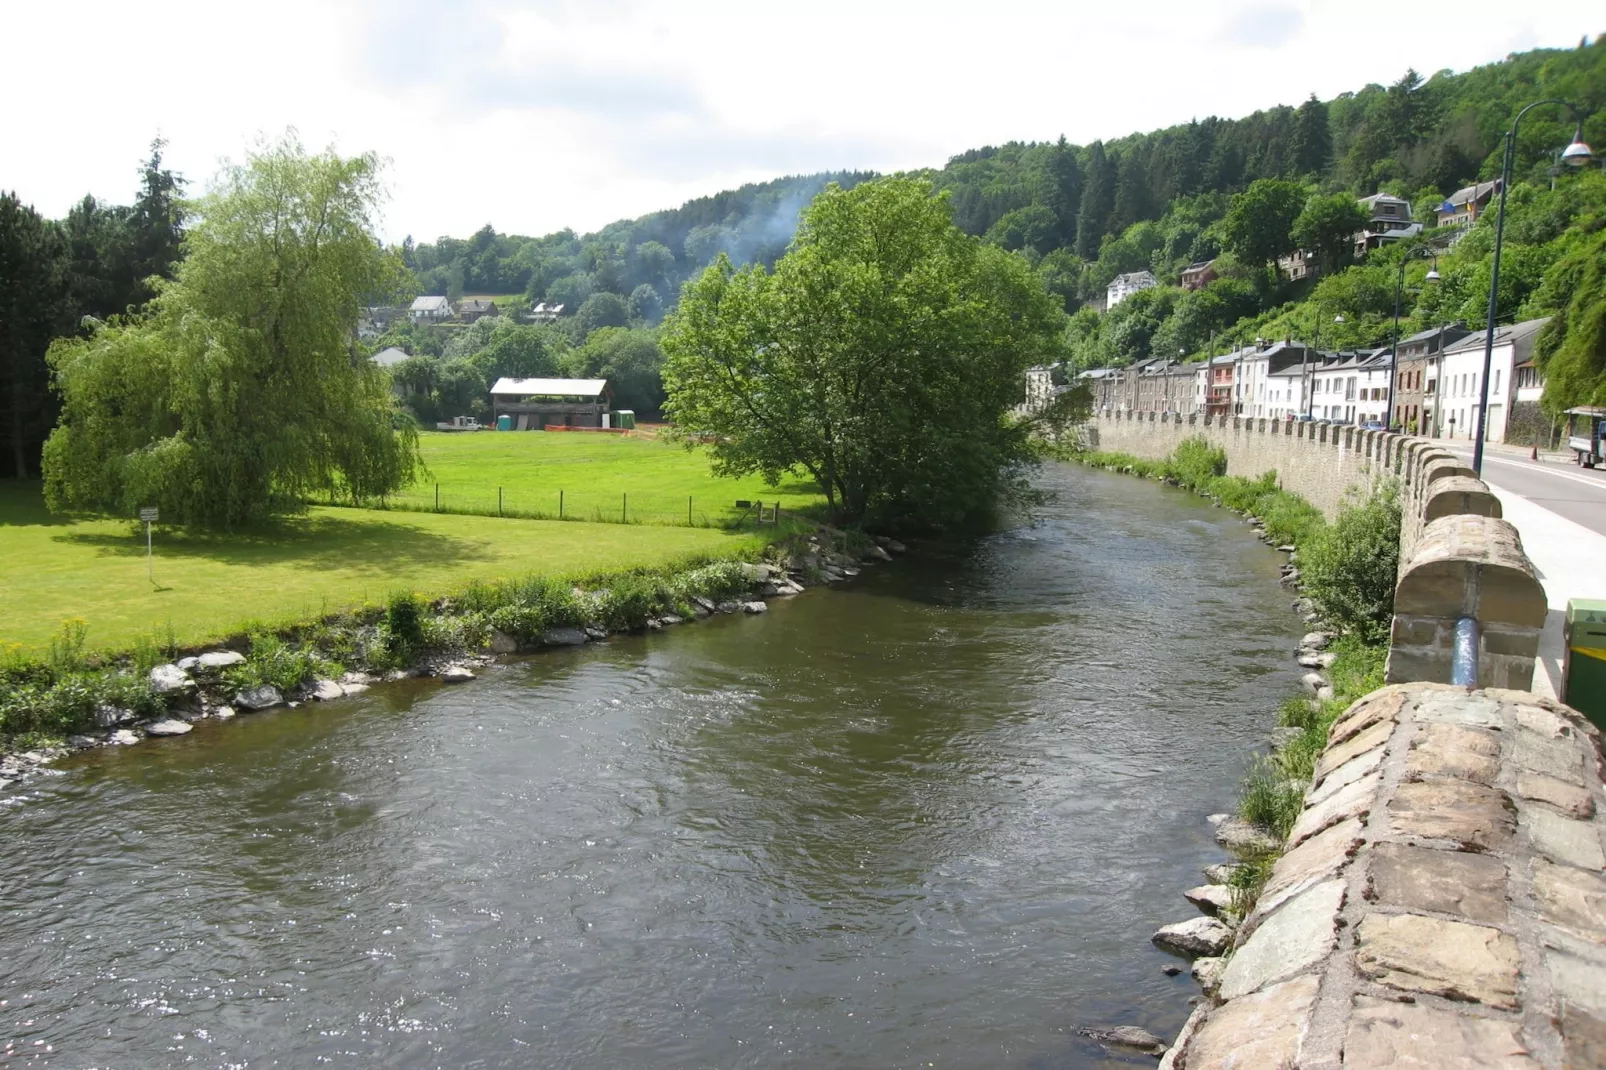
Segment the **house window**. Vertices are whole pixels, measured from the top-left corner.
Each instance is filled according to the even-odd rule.
[[[1501,371],[1497,369],[1494,372],[1494,377],[1492,383],[1492,393],[1497,394],[1500,392]]]

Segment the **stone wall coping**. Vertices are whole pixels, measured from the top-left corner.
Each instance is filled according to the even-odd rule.
[[[1372,760],[1377,771],[1306,809],[1307,816],[1325,806],[1335,823],[1280,859],[1272,877],[1295,893],[1265,895],[1241,928],[1215,997],[1198,1007],[1163,1065],[1171,1070],[1220,1070],[1251,1065],[1322,1070],[1393,1067],[1514,1067],[1567,1070],[1606,1066],[1606,795],[1601,734],[1577,711],[1527,692],[1418,683],[1384,688],[1355,702],[1332,729],[1330,748],[1352,746],[1382,727],[1370,749],[1350,761]]]

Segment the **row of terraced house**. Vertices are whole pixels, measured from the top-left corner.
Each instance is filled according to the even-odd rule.
[[[1124,367],[1089,369],[1076,377],[1090,388],[1094,409],[1285,420],[1305,419],[1376,428],[1388,427],[1433,437],[1466,438],[1474,434],[1483,372],[1485,334],[1451,324],[1399,339],[1397,359],[1392,346],[1328,352],[1292,339],[1253,345],[1202,361],[1185,362],[1153,357]],[[1539,319],[1497,328],[1491,351],[1486,439],[1530,443],[1549,431],[1538,405],[1544,382],[1533,358],[1533,345],[1546,320]],[[1052,396],[1050,368],[1028,373],[1028,409]]]

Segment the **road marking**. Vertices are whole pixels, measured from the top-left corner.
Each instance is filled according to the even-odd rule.
[[[1573,481],[1602,490],[1606,490],[1606,480],[1588,477],[1577,474],[1552,470],[1541,465],[1531,463],[1506,460],[1485,456],[1485,463],[1492,461],[1515,468],[1537,472]]]

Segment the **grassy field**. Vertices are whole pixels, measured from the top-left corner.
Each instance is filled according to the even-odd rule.
[[[280,624],[380,601],[399,589],[440,596],[471,583],[528,574],[572,575],[663,564],[688,555],[733,552],[757,545],[757,537],[718,530],[547,522],[472,516],[316,508],[307,516],[243,534],[197,535],[158,531],[154,545],[154,585],[147,579],[144,539],[131,522],[106,520],[72,520],[49,515],[43,506],[38,485],[0,480],[0,653],[13,644],[37,653],[70,617],[87,621],[90,648],[123,649],[148,636],[192,644],[239,631],[249,622]]]
[[[617,522],[708,525],[730,522],[743,512],[733,504],[739,500],[779,501],[785,510],[798,511],[819,505],[823,500],[811,479],[787,478],[776,488],[767,487],[760,478],[716,479],[710,472],[706,455],[654,437],[571,432],[421,433],[421,452],[431,472],[416,485],[390,501],[396,506],[433,510],[437,482],[442,510],[497,515],[499,487],[502,512],[509,515],[558,517],[560,490],[564,517]]]

